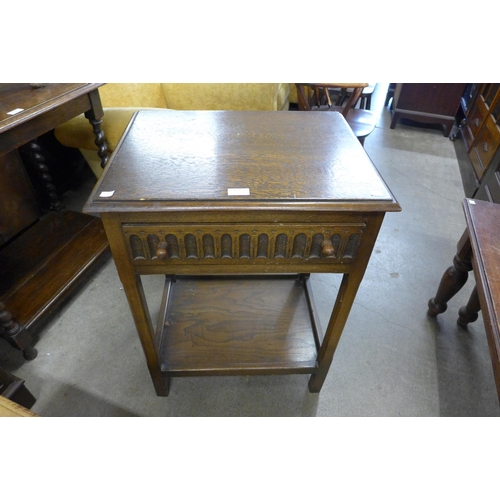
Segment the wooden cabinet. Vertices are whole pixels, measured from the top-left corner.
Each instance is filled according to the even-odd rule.
[[[499,175],[500,161],[500,84],[496,83],[468,84],[461,102],[461,110],[464,116],[459,128],[461,141],[456,141],[455,148],[460,162],[462,158],[462,176],[467,175],[472,179],[471,186],[466,187],[466,196],[473,197],[489,201],[500,202],[500,179]],[[463,165],[464,157],[467,164]]]
[[[470,117],[466,122],[467,132],[467,137],[471,139],[469,155],[478,179],[481,179],[486,170],[489,166],[500,144],[500,84],[487,83],[480,86]]]
[[[448,137],[455,122],[455,117],[460,105],[460,100],[464,92],[466,84],[462,83],[447,83],[443,84],[431,83],[426,83],[422,84],[418,83],[398,83],[395,90],[392,114],[391,129],[394,129],[399,119],[404,118],[426,124],[441,124],[444,128],[444,135]]]

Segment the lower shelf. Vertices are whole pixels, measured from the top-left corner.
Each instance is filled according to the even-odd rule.
[[[266,373],[315,373],[317,366],[318,339],[304,280],[292,275],[280,277],[186,277],[167,278],[166,288],[157,333],[161,335],[161,369],[170,376],[251,374]]]
[[[88,272],[104,259],[109,257],[109,245],[100,219],[78,212],[63,211],[49,213],[36,224],[0,252],[0,299],[15,321],[26,329],[34,329],[56,310],[57,306],[82,282]]]

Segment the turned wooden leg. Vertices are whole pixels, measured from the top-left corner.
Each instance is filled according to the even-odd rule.
[[[465,231],[457,246],[457,253],[453,260],[453,265],[446,270],[442,278],[435,296],[428,301],[428,315],[434,317],[447,310],[447,302],[463,287],[467,280],[469,273],[472,269],[471,258],[472,251],[470,246],[470,242],[467,231]]]
[[[467,324],[476,321],[479,315],[478,313],[481,309],[477,287],[476,285],[472,292],[468,302],[466,306],[461,307],[459,311],[459,317],[457,321],[458,324],[463,327],[467,327]]]
[[[31,337],[22,326],[12,320],[12,316],[9,311],[7,311],[4,304],[0,301],[0,332],[3,338],[4,338],[14,347],[22,351],[23,355],[26,360],[32,360],[36,358],[37,354],[37,350],[31,345],[32,341]]]

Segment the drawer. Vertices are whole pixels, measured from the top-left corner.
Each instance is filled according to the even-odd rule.
[[[487,201],[495,203],[500,203],[500,172],[497,171],[493,177],[488,184],[484,186],[485,190],[487,194]]]
[[[477,156],[480,160],[481,164],[481,174],[488,166],[496,150],[496,142],[494,138],[486,127],[483,127],[480,132],[473,148]]]
[[[492,150],[497,150],[500,143],[500,129],[495,120],[495,118],[493,115],[489,115],[485,121],[485,125],[490,135],[493,146]]]
[[[472,111],[471,115],[467,121],[467,129],[471,138],[471,142],[476,138],[478,134],[483,122],[486,115],[481,106],[476,106]]]
[[[300,262],[351,263],[356,256],[366,224],[362,222],[323,224],[305,226],[300,224],[237,224],[164,225],[136,224],[123,224],[122,228],[130,258],[135,265],[159,264],[163,262],[167,265],[180,265],[184,263],[234,265],[251,263],[266,264],[290,262]]]

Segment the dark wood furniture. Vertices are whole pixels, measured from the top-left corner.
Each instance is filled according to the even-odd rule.
[[[320,391],[363,276],[385,213],[401,209],[345,121],[339,113],[283,113],[259,111],[194,111],[152,110],[137,112],[83,210],[101,216],[120,278],[123,284],[157,395],[168,396],[169,377],[201,375],[233,375],[310,373],[309,391]],[[308,274],[316,272],[344,274],[329,324],[323,332],[314,305]],[[155,328],[146,301],[140,275],[166,274],[162,311]]]
[[[465,83],[397,83],[394,93],[393,104],[391,107],[392,112],[391,129],[395,128],[398,121],[403,118],[425,124],[439,124],[443,126],[445,136],[448,137],[455,122],[455,117],[459,108],[460,100],[465,88]]]
[[[32,345],[32,335],[55,310],[106,252],[108,246],[101,221],[86,214],[64,210],[60,200],[42,149],[37,142],[38,137],[79,114],[85,113],[95,134],[103,165],[108,159],[106,142],[100,126],[103,114],[98,89],[101,84],[48,84],[37,89],[29,84],[0,84],[0,335],[15,347],[22,350],[26,359],[34,359],[36,352]],[[22,145],[28,148],[38,182],[46,191],[52,209],[48,213],[41,207],[36,191],[18,151]]]
[[[394,97],[395,92],[397,83],[389,83],[388,89],[387,90],[386,97],[384,102],[384,106],[386,107],[390,104],[389,103]],[[391,106],[390,108],[392,111],[393,107],[393,102],[391,102]]]
[[[362,95],[364,90],[368,87],[368,83],[296,83],[299,111],[328,111],[341,113],[362,145],[365,139],[374,129],[377,122],[377,118],[375,114],[367,109],[355,109],[354,107]],[[330,98],[330,90],[345,91],[349,94],[347,98],[341,93],[336,103],[333,103]]]
[[[0,417],[38,417],[40,416],[24,407],[0,395]]]
[[[466,196],[499,203],[500,199],[500,177],[498,173],[500,166],[500,84],[494,83],[484,83],[480,84],[468,84],[461,100],[461,110],[462,117],[456,135],[454,144],[461,171]]]
[[[364,87],[358,99],[358,103],[355,103],[355,107],[359,104],[359,109],[371,110],[372,96],[375,90],[377,84],[369,84],[365,87]],[[342,106],[351,95],[354,90],[356,89],[343,87],[344,88],[337,87],[329,90],[330,95],[335,99],[336,105]]]
[[[500,400],[500,247],[500,206],[489,202],[466,199],[463,203],[467,227],[457,246],[457,253],[453,261],[453,265],[444,273],[435,297],[430,300],[428,306],[428,315],[434,317],[446,310],[448,301],[466,284],[470,270],[474,271],[476,285],[466,306],[462,307],[459,311],[458,324],[464,327],[478,318],[478,311],[482,311],[499,399]]]
[[[25,381],[0,368],[0,396],[8,399],[28,409],[32,407],[36,401],[35,398],[25,385]]]

